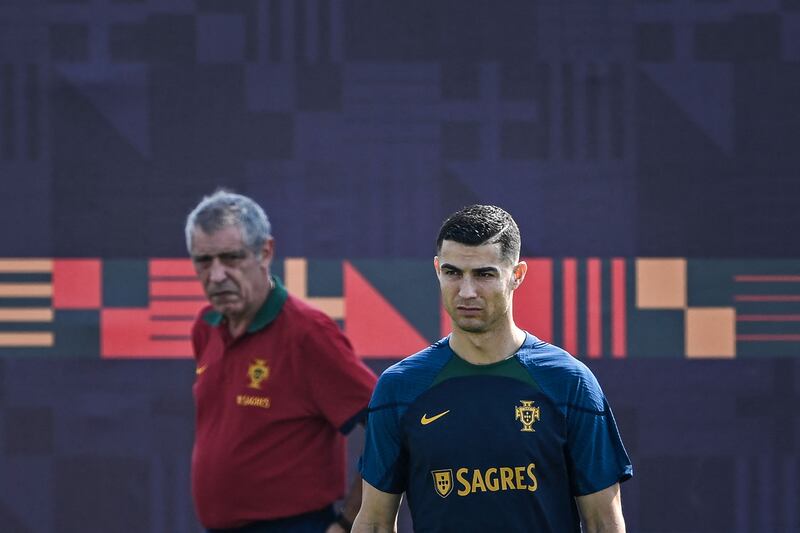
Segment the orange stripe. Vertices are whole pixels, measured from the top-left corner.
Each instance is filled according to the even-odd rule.
[[[338,297],[309,297],[302,299],[307,303],[321,310],[331,318],[335,320],[345,318],[345,309],[344,298]]]
[[[595,257],[587,260],[586,280],[587,294],[586,316],[587,322],[587,355],[591,358],[599,358],[602,353],[602,299],[601,261]]]
[[[0,283],[0,297],[52,297],[52,284],[48,283]]]
[[[54,344],[54,335],[50,332],[44,332],[42,333],[0,333],[0,347],[52,347]]]
[[[150,281],[150,297],[171,296],[197,296],[204,297],[202,285],[197,281]]]
[[[192,263],[190,259],[151,259],[149,263],[149,276],[189,276],[194,277],[196,274]]]
[[[53,265],[53,261],[49,259],[0,259],[0,272],[5,273],[47,273],[52,272]]]
[[[307,295],[307,262],[305,258],[287,258],[284,262],[284,270],[285,286],[288,291],[300,298],[305,298]]]
[[[52,309],[48,308],[0,308],[0,322],[52,322],[54,314]]]

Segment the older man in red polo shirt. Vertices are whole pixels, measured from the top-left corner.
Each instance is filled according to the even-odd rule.
[[[186,220],[186,242],[199,279],[210,303],[198,316],[191,334],[197,366],[194,393],[196,408],[196,431],[192,462],[192,493],[200,521],[211,533],[334,532],[348,531],[360,505],[360,477],[353,485],[338,515],[332,506],[345,492],[345,443],[343,435],[363,419],[376,378],[354,353],[348,340],[329,317],[290,294],[270,271],[275,248],[268,219],[261,207],[248,197],[220,190],[200,202]]]

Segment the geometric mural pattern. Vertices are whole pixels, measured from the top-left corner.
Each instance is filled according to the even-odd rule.
[[[186,214],[203,195],[222,185],[257,199],[270,215],[282,260],[273,265],[288,287],[336,319],[375,373],[446,332],[431,261],[435,231],[446,215],[470,203],[495,203],[515,214],[531,272],[515,298],[515,318],[522,327],[569,350],[594,370],[611,402],[637,475],[622,488],[628,530],[645,533],[800,533],[800,281],[800,186],[800,0],[549,2],[306,0],[2,0],[0,6],[0,217],[0,528],[3,533],[88,532],[199,533],[188,490],[193,417],[188,326],[202,301],[180,231]]]
[[[723,358],[771,356],[800,356],[800,260],[711,260],[676,258],[592,258],[528,258],[529,273],[515,295],[514,315],[518,325],[584,359],[644,357]],[[0,260],[0,356],[38,356],[122,358],[191,358],[189,333],[193,320],[206,301],[189,259],[122,260],[29,258]],[[340,324],[361,357],[396,358],[412,354],[449,333],[449,320],[440,306],[437,283],[430,260],[321,260],[290,258],[273,263],[273,269],[291,292],[319,308]]]

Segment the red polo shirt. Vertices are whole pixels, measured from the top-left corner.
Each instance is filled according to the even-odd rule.
[[[224,318],[210,307],[204,309],[193,326],[192,338],[197,366],[197,377],[193,388],[196,410],[196,432],[192,460],[192,493],[200,520],[206,528],[232,528],[256,521],[292,516],[323,508],[343,496],[345,485],[345,442],[342,434],[367,408],[376,377],[354,353],[350,343],[328,316],[287,293],[276,277],[276,285],[245,334],[237,339],[231,338]]]

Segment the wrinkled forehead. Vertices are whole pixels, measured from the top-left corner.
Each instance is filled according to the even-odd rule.
[[[201,228],[196,226],[192,233],[192,254],[198,254],[214,253],[236,251],[245,248],[243,237],[241,230],[237,225],[229,225],[214,231],[207,233]]]

